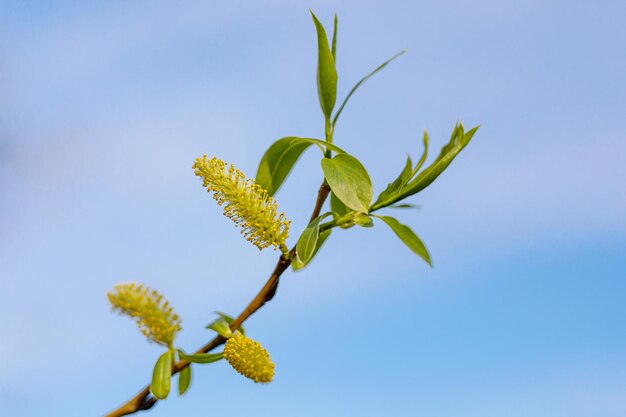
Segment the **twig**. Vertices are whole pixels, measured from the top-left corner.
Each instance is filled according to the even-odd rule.
[[[252,315],[261,308],[264,304],[272,299],[276,292],[280,276],[290,266],[295,250],[295,245],[289,252],[290,256],[286,259],[281,255],[273,271],[268,280],[252,301],[248,305],[230,325],[232,331],[236,330]],[[147,385],[131,399],[120,407],[105,415],[105,417],[119,417],[131,414],[152,408],[158,400],[150,394],[150,385]],[[309,222],[318,217],[330,191],[329,187],[324,181],[319,189],[315,205]],[[220,336],[216,336],[195,353],[206,353],[225,343],[226,339]],[[172,376],[190,365],[190,361],[182,360],[173,364],[172,371]]]

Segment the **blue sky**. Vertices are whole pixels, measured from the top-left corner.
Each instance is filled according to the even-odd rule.
[[[275,382],[261,387],[243,379],[223,363],[196,368],[192,387],[184,398],[171,397],[149,413],[154,416],[239,412],[285,416],[525,416],[544,417],[622,416],[626,414],[626,132],[626,57],[624,53],[626,4],[617,1],[331,2],[266,1],[253,5],[242,2],[25,2],[8,0],[0,5],[0,313],[4,335],[1,339],[0,408],[10,416],[101,416],[147,383],[160,348],[147,344],[128,319],[112,315],[104,294],[116,283],[135,279],[165,293],[184,320],[179,345],[191,351],[210,337],[203,328],[217,309],[237,314],[263,284],[277,257],[246,244],[193,176],[190,164],[200,154],[218,155],[253,176],[262,153],[274,140],[287,135],[322,137],[323,124],[315,86],[316,39],[308,7],[328,26],[336,9],[340,18],[338,49],[339,97],[343,97],[361,76],[404,47],[408,52],[357,91],[336,128],[336,143],[356,155],[368,168],[378,192],[400,171],[406,152],[418,156],[422,129],[429,129],[433,150],[443,145],[456,121],[482,126],[472,143],[431,187],[411,199],[423,208],[396,215],[419,233],[431,251],[435,268],[429,269],[384,227],[335,232],[310,268],[285,275],[276,299],[248,322],[249,333],[267,347],[278,366]],[[292,243],[305,225],[321,177],[317,153],[308,151],[276,198],[292,221]]]

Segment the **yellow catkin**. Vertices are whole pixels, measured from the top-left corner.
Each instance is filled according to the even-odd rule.
[[[117,284],[112,292],[106,294],[114,310],[135,319],[140,330],[149,340],[162,345],[171,346],[177,333],[182,330],[181,321],[178,315],[174,313],[173,309],[160,293],[143,285],[132,282],[132,283]]]
[[[203,179],[203,186],[207,188],[208,192],[213,192],[213,196],[219,205],[223,207],[224,214],[232,220],[237,225],[241,227],[243,236],[260,249],[272,246],[286,254],[288,252],[285,242],[288,237],[290,221],[286,219],[284,213],[279,214],[276,202],[265,190],[251,179],[247,179],[241,171],[219,159],[215,157],[208,159],[206,155],[202,158],[197,158],[193,166],[195,175]]]
[[[239,373],[255,382],[266,383],[271,382],[273,378],[275,365],[272,361],[267,351],[257,342],[238,332],[226,342],[224,350],[224,357],[229,364]]]

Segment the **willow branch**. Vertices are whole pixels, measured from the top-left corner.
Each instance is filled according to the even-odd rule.
[[[232,331],[236,330],[251,316],[273,298],[276,292],[280,277],[285,270],[290,266],[293,255],[295,255],[295,245],[289,252],[290,257],[285,258],[282,254],[269,278],[263,287],[247,306],[233,321],[230,325]],[[158,400],[150,394],[150,385],[147,385],[126,403],[104,416],[106,417],[119,417],[131,414],[152,408]],[[330,191],[328,184],[324,181],[318,191],[316,202],[309,221],[310,222],[318,217]],[[226,339],[218,335],[195,352],[198,353],[207,353],[226,342]],[[172,371],[172,376],[191,364],[185,360],[180,360],[173,364]]]

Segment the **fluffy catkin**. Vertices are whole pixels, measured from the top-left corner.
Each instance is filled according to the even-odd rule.
[[[271,382],[273,378],[275,365],[272,361],[267,351],[257,342],[238,332],[226,342],[224,350],[224,357],[229,364],[239,373],[255,382],[266,383]]]
[[[284,213],[278,214],[276,201],[260,186],[251,179],[247,179],[241,171],[219,159],[215,157],[208,159],[206,155],[201,158],[197,158],[193,166],[195,175],[203,179],[203,186],[207,188],[207,192],[213,192],[213,197],[223,209],[225,215],[231,219],[237,225],[241,227],[243,236],[260,249],[260,250],[273,245],[275,249],[280,249],[285,255],[288,251],[285,242],[288,237],[290,221],[286,219]]]
[[[171,346],[177,333],[182,329],[181,325],[181,321],[178,315],[174,313],[173,309],[165,299],[157,291],[133,282],[134,283],[117,284],[112,292],[106,294],[114,310],[135,319],[140,330],[149,340],[162,345]]]

